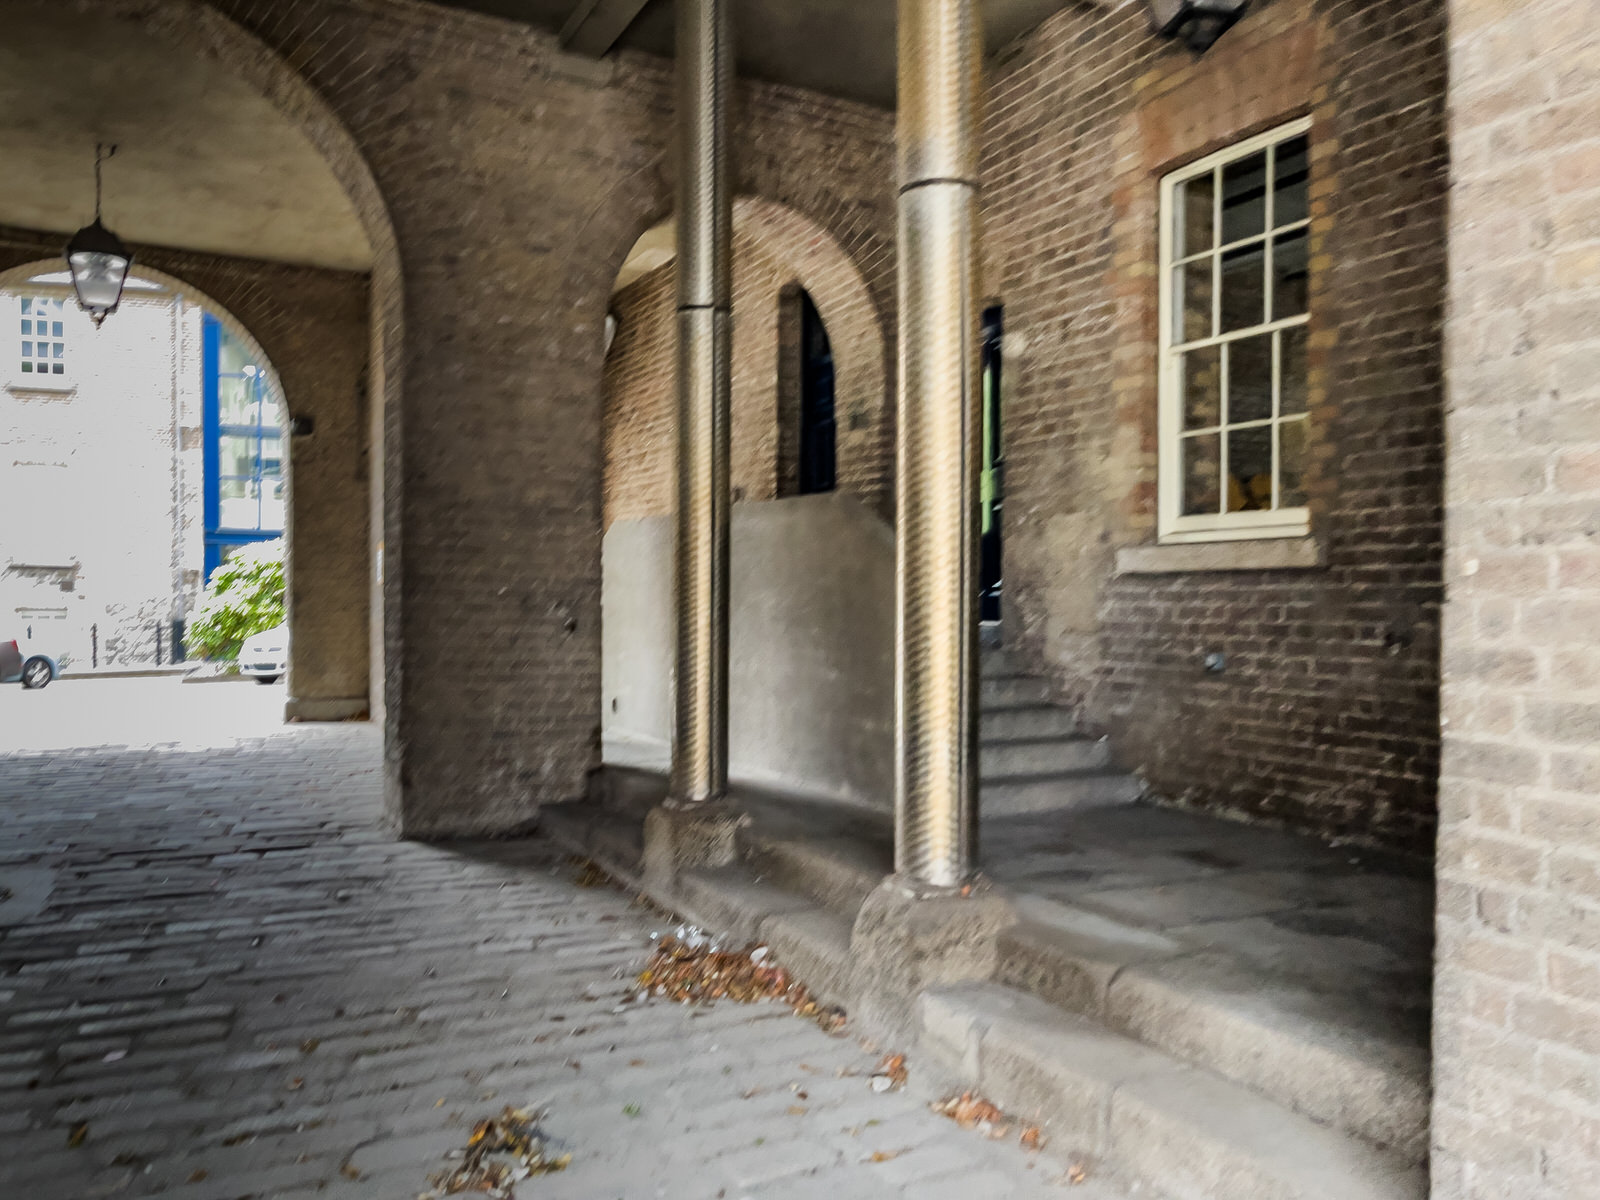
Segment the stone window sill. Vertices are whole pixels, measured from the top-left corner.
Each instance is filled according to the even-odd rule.
[[[1324,548],[1319,538],[1307,536],[1295,538],[1258,539],[1124,547],[1117,552],[1115,569],[1118,575],[1179,573],[1241,570],[1314,569],[1325,565]]]
[[[7,390],[13,393],[45,393],[56,395],[77,392],[77,383],[64,377],[58,381],[40,380],[30,379],[25,376],[7,381]]]

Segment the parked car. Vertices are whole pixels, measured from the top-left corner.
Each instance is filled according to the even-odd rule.
[[[28,638],[0,642],[0,683],[21,682],[25,689],[35,690],[45,687],[60,675],[60,656],[42,651]]]
[[[237,659],[239,671],[243,675],[253,677],[261,684],[273,684],[288,671],[290,638],[287,624],[249,636],[243,643]]]

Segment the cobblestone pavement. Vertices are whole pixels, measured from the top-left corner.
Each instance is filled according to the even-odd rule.
[[[477,1120],[508,1104],[548,1107],[545,1128],[574,1155],[570,1171],[519,1183],[518,1200],[627,1197],[994,1197],[1068,1194],[1061,1163],[962,1130],[925,1108],[935,1094],[915,1069],[907,1091],[873,1094],[866,1079],[875,1060],[853,1037],[836,1038],[770,1004],[702,1009],[618,1003],[659,919],[610,887],[578,887],[574,868],[542,842],[431,846],[395,842],[379,824],[376,731],[364,725],[276,728],[242,740],[217,730],[214,745],[0,753],[0,973],[0,1198],[26,1200],[158,1195],[193,1200],[318,1196],[413,1200]],[[254,698],[238,710],[260,723]]]

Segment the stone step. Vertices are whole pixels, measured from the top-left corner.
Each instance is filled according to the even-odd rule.
[[[1142,1191],[1146,1187],[1174,1200],[1423,1200],[1427,1193],[1427,1171],[1405,1156],[1383,1150],[1302,1116],[1247,1088],[1021,992],[996,984],[970,984],[926,991],[918,1002],[921,1050],[976,1084],[984,1095],[1010,1113],[1041,1122],[1058,1151],[1081,1157]]]
[[[1046,704],[1028,705],[981,709],[979,718],[981,741],[1024,739],[1069,736],[1077,732],[1077,719],[1069,709]]]
[[[788,838],[764,833],[758,824],[740,831],[740,848],[748,868],[769,883],[802,896],[852,922],[868,894],[893,870],[892,853],[877,853],[857,840]]]
[[[746,866],[683,873],[673,905],[687,919],[734,942],[763,942],[772,948],[777,960],[822,1003],[845,1005],[851,997],[851,919],[821,907],[804,895],[762,879],[752,879]]]
[[[1020,776],[984,778],[980,788],[980,818],[1019,816],[1061,810],[1078,810],[1132,803],[1142,796],[1143,785],[1135,776],[1119,771],[1091,769],[1082,771]]]
[[[1024,673],[1011,651],[1001,648],[985,648],[980,655],[980,674],[983,678],[1012,676]]]
[[[1107,1027],[1256,1091],[1295,1111],[1419,1162],[1427,1154],[1431,1068],[1426,1048],[1385,1032],[1379,997],[1362,997],[1359,1013],[1352,1013],[1349,1000],[1307,981],[1271,975],[1228,956],[1195,952],[1158,932],[1031,896],[1019,900],[1024,919],[1000,936],[997,981],[1035,994],[1056,1007],[1097,1021]]]
[[[1033,676],[1016,675],[1000,677],[980,677],[979,686],[980,711],[1048,704],[1052,697],[1051,689],[1045,680]]]
[[[1106,740],[1075,735],[1009,740],[989,739],[980,744],[980,778],[985,780],[1011,776],[1028,776],[1102,768],[1109,765],[1109,744]]]

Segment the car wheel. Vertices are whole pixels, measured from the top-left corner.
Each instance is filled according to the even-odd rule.
[[[32,690],[43,689],[53,678],[53,672],[50,663],[42,658],[34,658],[27,661],[24,665],[22,675],[22,683],[24,688]]]
[[[276,683],[280,677],[279,675],[258,675],[254,676],[258,684],[267,685]]]

